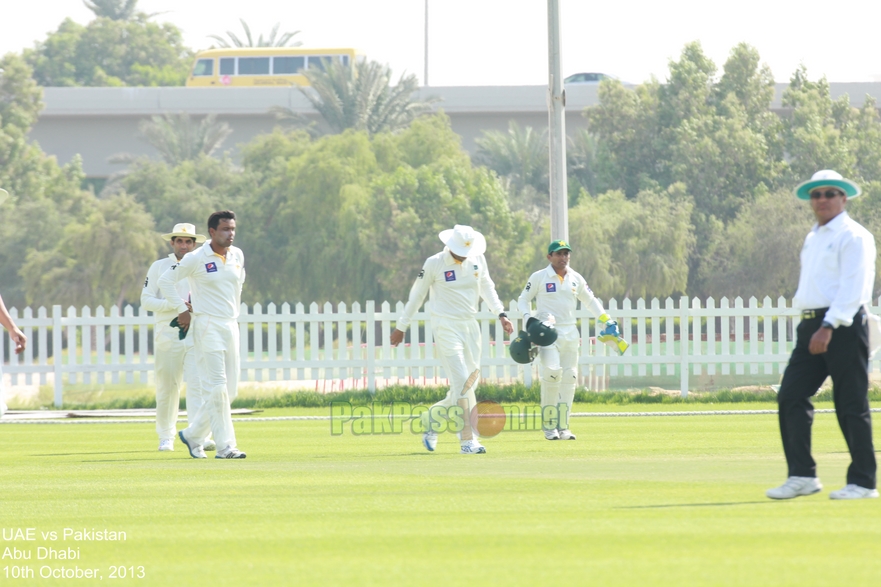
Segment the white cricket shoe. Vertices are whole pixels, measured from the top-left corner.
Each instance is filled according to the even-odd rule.
[[[558,431],[559,439],[564,440],[576,440],[577,436],[568,429],[562,429]]]
[[[215,451],[216,449],[216,444],[214,440],[209,438],[205,442],[202,446],[203,450],[206,451]]]
[[[544,429],[544,435],[547,440],[559,440],[561,437],[559,431],[556,429],[549,429],[551,430]]]
[[[225,450],[217,452],[214,459],[246,459],[246,453],[240,451],[236,448],[227,447]]]
[[[207,457],[202,447],[198,445],[192,444],[188,441],[183,433],[183,430],[178,432],[178,436],[183,443],[187,446],[189,453],[192,458],[201,459],[206,459]]]
[[[814,477],[802,477],[792,476],[787,479],[785,483],[779,487],[767,490],[765,495],[772,499],[789,499],[801,496],[810,495],[821,491],[823,487],[818,478]]]
[[[486,449],[478,441],[474,440],[470,440],[462,444],[460,450],[460,454],[486,454]]]
[[[422,440],[424,446],[429,452],[433,452],[435,450],[437,443],[437,433],[433,431],[429,431],[425,433],[424,432]]]
[[[872,489],[866,488],[853,484],[847,484],[844,488],[830,493],[830,499],[839,500],[853,499],[874,498],[878,498],[879,496],[877,489]]]
[[[161,452],[174,452],[173,439],[164,439],[160,441],[158,450]]]

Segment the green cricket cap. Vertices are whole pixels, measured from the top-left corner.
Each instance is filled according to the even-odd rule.
[[[548,254],[551,254],[559,250],[572,250],[567,240],[556,240],[549,244],[548,250]]]

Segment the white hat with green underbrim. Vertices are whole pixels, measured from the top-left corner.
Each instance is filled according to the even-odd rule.
[[[9,195],[7,191],[4,189],[0,188],[0,204],[1,204],[7,199]]]
[[[838,173],[832,170],[822,170],[815,173],[809,181],[804,182],[796,187],[794,192],[797,198],[804,200],[810,200],[810,193],[815,189],[821,187],[833,187],[842,190],[848,198],[855,198],[861,194],[861,189],[857,184],[850,180],[844,178]]]

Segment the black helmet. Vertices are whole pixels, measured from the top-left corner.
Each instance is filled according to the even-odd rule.
[[[533,361],[539,350],[533,347],[529,335],[526,331],[521,330],[516,338],[512,340],[509,346],[509,351],[512,358],[515,362],[522,364],[529,364]]]
[[[535,317],[531,317],[527,322],[527,327],[528,335],[532,343],[543,347],[552,345],[557,340],[558,334],[554,326],[555,321],[553,317],[546,312],[542,312]]]

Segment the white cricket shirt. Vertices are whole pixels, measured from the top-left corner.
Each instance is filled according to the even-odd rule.
[[[163,323],[168,325],[179,313],[174,305],[163,296],[159,288],[159,279],[165,271],[178,262],[176,256],[172,253],[168,257],[155,261],[149,269],[145,280],[140,299],[142,308],[153,312],[156,324]],[[186,300],[189,296],[189,284],[185,279],[176,284],[175,288],[180,298]]]
[[[815,224],[807,236],[800,254],[801,266],[798,289],[793,299],[793,307],[804,310],[828,307],[825,319],[835,327],[852,325],[854,316],[861,306],[870,302],[874,283],[875,271],[876,247],[873,235],[861,225],[852,220],[845,211],[822,226]]]
[[[534,315],[531,308],[534,299],[536,307],[536,313],[547,312],[554,316],[556,327],[576,325],[575,313],[578,299],[596,318],[605,313],[602,305],[597,299],[583,277],[570,267],[562,278],[556,273],[552,266],[547,267],[532,274],[518,298],[518,309],[523,315],[524,322]]]
[[[453,258],[446,246],[443,251],[428,258],[411,289],[408,301],[396,324],[397,329],[403,331],[408,328],[416,311],[421,307],[426,295],[430,292],[430,303],[429,310],[432,321],[473,319],[479,308],[479,298],[484,299],[496,315],[504,312],[504,307],[497,294],[494,283],[490,277],[484,255],[469,257],[460,263]]]
[[[205,315],[225,320],[234,320],[238,318],[242,287],[245,280],[244,257],[241,250],[233,246],[229,248],[225,260],[213,252],[209,240],[199,248],[185,256],[178,264],[174,265],[159,278],[159,287],[168,302],[172,304],[179,314],[186,310],[185,300],[177,293],[176,284],[185,280],[189,281],[194,316]]]

